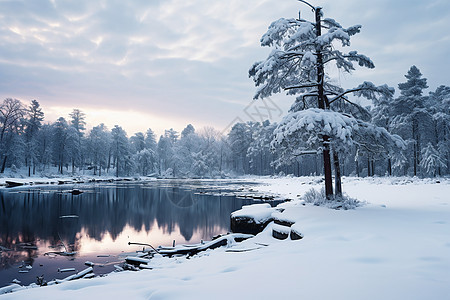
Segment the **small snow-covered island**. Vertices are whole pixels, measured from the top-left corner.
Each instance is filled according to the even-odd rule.
[[[378,2],[281,0],[255,1],[126,2],[78,1],[0,1],[1,52],[0,123],[0,300],[15,299],[356,299],[448,299],[450,294],[450,63],[447,56],[450,43],[448,32],[450,5],[444,1],[382,3]]]

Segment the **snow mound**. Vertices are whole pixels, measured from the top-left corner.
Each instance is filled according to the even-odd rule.
[[[256,224],[260,224],[266,222],[272,218],[272,213],[276,211],[276,209],[271,207],[271,205],[267,203],[262,203],[264,204],[256,204],[244,206],[241,209],[234,212],[231,215],[232,218],[246,218],[253,219]]]

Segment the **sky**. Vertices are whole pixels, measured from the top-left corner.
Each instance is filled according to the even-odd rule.
[[[52,122],[61,116],[67,118],[72,109],[77,108],[85,113],[89,127],[104,123],[110,128],[119,124],[130,134],[151,128],[159,134],[170,127],[180,132],[189,122],[198,129],[209,125],[224,133],[234,122],[267,119],[278,121],[293,101],[292,96],[278,95],[266,101],[252,101],[255,90],[253,82],[248,76],[248,70],[254,62],[265,59],[270,51],[267,47],[262,48],[259,41],[270,23],[280,18],[296,18],[300,9],[302,18],[313,20],[313,14],[307,6],[295,0],[107,0],[0,0],[0,99],[18,98],[28,105],[32,99],[38,100],[42,107],[47,121]],[[310,3],[323,7],[324,17],[335,19],[346,27],[358,24],[363,25],[361,33],[353,37],[351,48],[370,57],[377,67],[372,70],[358,70],[350,74],[337,74],[337,79],[344,88],[350,88],[365,80],[394,87],[405,80],[404,75],[412,65],[416,65],[426,77],[431,91],[440,85],[450,85],[450,30],[450,1],[446,0],[376,0],[370,1],[348,0],[321,0]]]

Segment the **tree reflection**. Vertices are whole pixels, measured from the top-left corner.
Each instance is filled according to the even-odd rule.
[[[57,249],[63,241],[67,248],[66,251],[76,251],[80,247],[79,242],[82,231],[92,238],[99,241],[108,233],[114,241],[127,225],[139,232],[142,230],[151,231],[154,224],[162,231],[169,234],[178,228],[186,242],[199,242],[191,240],[195,233],[200,233],[201,239],[209,239],[215,234],[227,232],[229,228],[229,214],[243,205],[252,203],[251,200],[236,199],[235,197],[222,197],[199,195],[180,186],[149,186],[138,184],[119,185],[89,187],[84,193],[76,196],[63,191],[61,187],[50,187],[46,189],[12,190],[0,190],[0,245],[7,248],[14,249],[18,243],[31,243],[35,245],[37,240],[43,240]],[[7,267],[3,261],[10,261],[31,260],[35,254],[31,250],[26,253],[20,252],[20,257],[8,258],[5,250],[2,255],[2,268]],[[76,218],[60,218],[66,215],[76,215]]]

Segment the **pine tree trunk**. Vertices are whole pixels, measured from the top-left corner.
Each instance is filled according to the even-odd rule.
[[[335,172],[335,196],[338,198],[342,198],[342,192],[341,175],[340,168],[339,159],[338,155],[336,151],[333,151],[334,168]]]
[[[63,162],[64,158],[62,154],[60,156],[60,174],[63,174],[63,166],[64,168]]]
[[[6,165],[7,157],[7,155],[5,155],[3,161],[0,173],[4,173]]]
[[[111,149],[108,153],[107,168],[107,173],[109,173],[111,162]]]
[[[323,147],[324,145],[323,152],[324,167],[325,187],[325,192],[327,199],[332,199],[333,197],[332,177],[331,170],[331,161],[330,157],[329,140],[328,136],[324,136],[323,139]]]
[[[119,159],[117,156],[116,161],[116,177],[119,177]]]
[[[317,153],[314,157],[314,161],[315,167],[314,165],[315,169],[315,174],[317,177],[318,173],[318,164],[317,159],[318,161],[317,157]]]
[[[414,172],[414,176],[418,175],[417,174],[417,154],[416,150],[417,146],[416,142],[414,142],[413,155],[413,160]]]
[[[414,169],[414,176],[417,176],[417,169],[419,157],[418,153],[419,149],[418,150],[419,145],[418,130],[418,125],[416,121],[417,120],[413,120],[412,125],[412,132],[414,143],[413,151],[414,151],[413,155],[414,165],[413,163]]]
[[[330,147],[329,142],[329,137],[324,135],[322,140],[323,146],[324,171],[325,183],[325,192],[327,199],[332,199],[333,197],[332,177],[331,170]],[[317,46],[316,50],[317,58],[317,71],[318,93],[318,107],[321,109],[326,109],[325,105],[324,92],[323,81],[324,83],[324,71],[322,51],[323,50],[321,46]],[[316,6],[315,13],[315,17],[316,25],[315,23],[317,37],[321,36],[321,8]]]
[[[221,146],[220,156],[219,171],[220,174],[222,174],[222,170],[223,154],[222,148]]]
[[[388,158],[388,172],[389,176],[392,176],[392,167],[391,158]]]
[[[263,175],[263,170],[262,172],[263,168],[263,154],[261,151],[260,156],[260,167],[259,174],[262,175]]]

